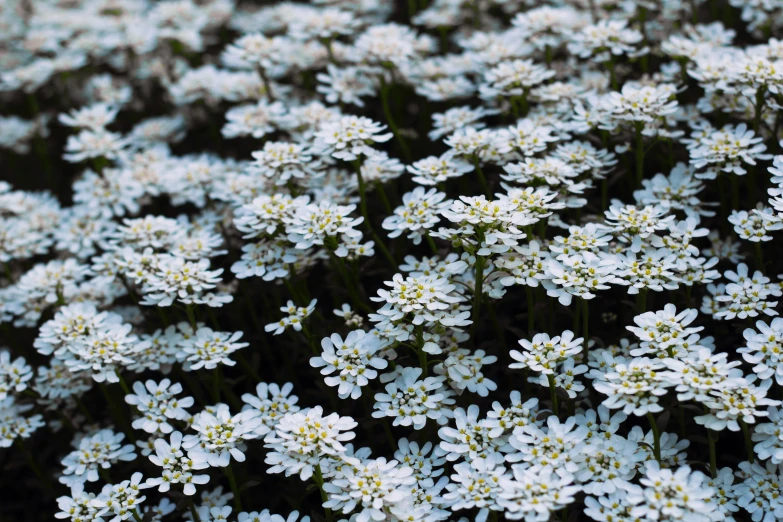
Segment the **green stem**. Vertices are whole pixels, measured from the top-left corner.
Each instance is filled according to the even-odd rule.
[[[131,391],[123,377],[119,371],[118,371],[116,372],[115,372],[119,380],[120,387],[122,388],[123,392],[126,396],[131,394]]]
[[[29,450],[24,443],[21,437],[16,437],[15,442],[24,456],[25,459],[28,465],[34,473],[41,483],[41,484],[44,489],[50,496],[54,496],[55,488],[48,475],[44,474]]]
[[[472,315],[473,321],[473,326],[474,332],[478,320],[480,316],[480,312],[483,290],[484,264],[485,260],[483,256],[477,255],[475,265],[475,279],[474,290],[473,311]]]
[[[418,357],[420,366],[422,369],[422,378],[426,378],[428,374],[428,368],[427,355],[425,351],[424,353],[423,347],[425,343],[423,336],[423,326],[420,325],[415,327],[416,345],[416,350]]]
[[[710,472],[712,477],[714,478],[717,476],[716,451],[716,447],[715,440],[712,429],[707,429],[707,436],[709,448],[710,456]]]
[[[584,340],[583,354],[583,358],[582,363],[586,365],[588,361],[589,341],[589,304],[587,299],[581,299],[581,303],[583,308],[582,315],[582,333]]]
[[[370,234],[386,259],[396,272],[397,267],[396,262],[388,250],[383,241],[374,230],[370,221],[367,206],[366,186],[361,171],[361,161],[358,159],[354,161],[355,169],[358,181],[360,194],[360,211],[364,219],[365,227]]]
[[[189,508],[194,522],[201,522],[201,520],[198,514],[198,512],[193,501],[192,497],[188,497]]]
[[[647,304],[646,306],[647,294],[648,290],[646,287],[639,290],[637,297],[637,312],[640,314],[646,312]]]
[[[658,428],[657,423],[651,412],[647,412],[647,418],[650,424],[651,428],[653,432],[654,440],[654,455],[659,464],[661,463],[660,440],[660,432]]]
[[[381,87],[380,93],[382,106],[387,123],[394,136],[401,148],[403,156],[407,162],[411,162],[411,155],[407,143],[401,134],[392,115],[389,104],[389,91],[391,86],[386,83],[383,73],[380,75]]]
[[[756,241],[758,242],[754,242],[755,255],[757,264],[759,268],[758,269],[763,272],[764,270],[764,259],[761,245],[761,241]]]
[[[553,413],[557,416],[559,416],[559,411],[557,395],[556,390],[555,378],[553,374],[547,374],[548,384],[549,382],[550,395],[550,399],[552,403],[552,407]]]
[[[133,434],[131,425],[124,414],[126,410],[123,405],[118,405],[107,387],[104,383],[98,383],[101,390],[107,402],[112,417],[117,426],[121,426],[123,431],[130,441],[135,443],[135,438]]]
[[[644,122],[635,122],[636,146],[636,187],[640,189],[644,175],[644,158],[643,137],[642,133],[644,126]]]
[[[267,76],[264,67],[257,67],[257,71],[261,79],[264,86],[266,96],[269,102],[270,103],[274,102],[274,97],[273,92],[271,88],[271,84]]]
[[[328,496],[325,491],[323,487],[324,481],[321,469],[319,463],[314,466],[313,478],[319,488],[321,497],[322,503],[326,503],[328,500]],[[327,522],[332,522],[333,518],[331,509],[325,507],[325,513]]]
[[[747,424],[743,419],[739,419],[739,423],[741,427],[745,440],[748,461],[752,464],[754,463],[754,456],[753,445],[751,437],[749,432],[749,428]]]
[[[535,317],[534,310],[535,306],[534,302],[533,291],[531,287],[526,285],[525,287],[527,306],[527,325],[528,335],[532,336],[534,331]]]
[[[432,254],[437,256],[438,254],[438,250],[436,245],[434,241],[427,231],[423,235],[431,250]]]
[[[392,214],[392,208],[389,201],[382,183],[377,180],[374,185],[384,207],[386,214]]]
[[[223,468],[224,473],[228,479],[230,486],[232,492],[234,497],[234,508],[237,513],[243,511],[241,499],[240,494],[234,474],[232,468],[231,463],[227,467]]]
[[[473,163],[475,167],[480,184],[485,195],[488,200],[491,196],[486,178],[480,165],[480,159],[477,154],[473,156]]]
[[[213,375],[213,380],[212,399],[214,403],[219,403],[221,400],[221,396],[220,392],[221,384],[222,377],[219,364],[214,370]]]
[[[186,313],[189,321],[194,333],[197,329],[197,323],[195,315],[194,306],[193,304],[186,304]]]
[[[758,87],[755,94],[754,115],[754,121],[753,125],[754,131],[758,136],[762,116],[762,112],[764,104],[764,98],[766,91],[766,86],[762,86]]]

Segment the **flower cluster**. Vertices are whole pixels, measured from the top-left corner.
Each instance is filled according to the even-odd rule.
[[[309,522],[582,521],[783,522],[783,273],[776,261],[783,258],[783,3],[779,0],[554,1],[504,0],[245,2],[234,0],[6,0],[0,7],[0,452],[3,520],[35,520],[49,516],[72,522]]]

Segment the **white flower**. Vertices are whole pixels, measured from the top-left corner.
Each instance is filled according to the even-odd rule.
[[[314,150],[322,154],[327,154],[333,157],[347,161],[356,160],[363,156],[373,156],[376,152],[371,146],[372,144],[386,142],[392,137],[392,133],[380,134],[386,126],[376,123],[367,117],[351,116],[342,116],[339,120],[332,122],[324,122],[315,134]]]
[[[474,166],[464,161],[444,155],[439,157],[431,156],[417,161],[406,167],[407,171],[413,175],[412,181],[421,185],[429,186],[444,182],[451,178],[460,177],[466,173],[474,170]]]
[[[408,238],[413,240],[413,244],[421,244],[422,232],[425,233],[440,221],[440,212],[449,206],[449,202],[443,202],[446,194],[438,191],[434,188],[425,191],[424,187],[416,187],[413,191],[403,195],[402,204],[394,210],[394,214],[385,218],[382,224],[383,229],[390,230],[388,236],[392,238],[398,237],[404,232],[408,232]]]
[[[344,452],[345,448],[342,443],[353,439],[355,435],[352,430],[358,425],[351,417],[342,417],[335,413],[324,417],[321,406],[298,412],[288,413],[281,418],[274,430],[265,437],[265,446],[271,450],[264,460],[270,466],[268,473],[279,473],[285,471],[286,476],[298,474],[304,482],[313,475],[315,467],[319,465],[321,459],[327,456],[338,456]]]
[[[617,261],[614,256],[602,253],[598,255],[586,251],[563,258],[559,260],[551,258],[546,259],[544,273],[541,277],[542,284],[547,291],[547,295],[558,298],[559,302],[566,306],[570,305],[574,295],[583,299],[591,299],[595,297],[595,290],[605,290],[610,288],[608,283],[616,283],[620,281],[614,275]]]
[[[742,164],[756,165],[756,160],[763,160],[770,159],[772,155],[764,154],[766,147],[762,142],[762,137],[755,136],[754,131],[748,129],[744,122],[736,126],[732,125],[726,125],[719,131],[715,130],[710,134],[697,141],[696,146],[690,149],[691,163],[696,169],[708,168],[705,172],[697,173],[696,177],[702,179],[715,179],[720,172],[733,173],[737,175],[744,175],[747,171]]]
[[[556,416],[552,415],[547,418],[545,427],[539,427],[533,423],[515,429],[509,439],[509,445],[517,451],[510,453],[505,457],[508,462],[522,462],[522,466],[538,470],[547,468],[559,472],[576,473],[580,468],[578,456],[582,450],[582,445],[585,441],[588,431],[586,427],[577,425],[574,417],[568,418],[564,423],[560,422]]]
[[[715,495],[715,489],[706,485],[707,478],[703,473],[691,470],[690,466],[681,466],[675,471],[660,468],[657,462],[649,462],[646,468],[644,477],[640,479],[642,491],[634,490],[629,491],[629,502],[640,503],[632,509],[633,516],[653,520],[684,520],[698,522],[702,521],[707,522],[711,520],[711,513],[716,507],[707,500]]]
[[[588,58],[597,54],[607,62],[611,56],[619,56],[626,54],[633,57],[639,54],[644,54],[644,50],[638,49],[637,45],[642,42],[644,38],[641,32],[627,27],[629,21],[622,19],[614,19],[610,20],[602,20],[595,24],[586,26],[582,30],[571,35],[571,40],[568,45],[569,51],[583,58]]]
[[[476,508],[480,509],[474,522],[486,522],[490,510],[503,512],[504,508],[498,503],[501,490],[501,482],[507,473],[506,469],[501,465],[497,465],[492,461],[481,459],[476,459],[469,462],[461,462],[454,466],[455,473],[451,475],[452,482],[447,485],[448,492],[442,497],[453,511]]]
[[[11,353],[7,350],[0,350],[0,401],[5,400],[9,393],[18,392],[23,392],[27,387],[27,383],[33,376],[32,368],[28,365],[23,357],[19,357],[11,361]]]
[[[292,327],[296,331],[301,331],[304,325],[303,321],[314,313],[317,300],[313,299],[306,307],[297,307],[293,301],[289,301],[285,307],[281,307],[280,311],[289,314],[279,321],[265,325],[265,332],[272,332],[274,336],[283,333],[288,327]]]
[[[239,462],[244,462],[246,457],[240,447],[245,440],[257,438],[267,433],[268,429],[262,424],[257,412],[253,410],[245,410],[231,417],[228,405],[220,403],[215,407],[214,413],[205,410],[195,415],[191,424],[191,428],[196,431],[198,435],[186,435],[183,440],[182,447],[190,452],[202,453],[211,467],[225,467],[229,465],[232,457]]]
[[[325,200],[317,204],[313,203],[298,206],[296,212],[292,217],[285,219],[288,238],[299,249],[307,249],[314,245],[325,245],[339,257],[345,257],[349,254],[345,246],[339,245],[339,236],[344,235],[351,237],[361,237],[361,232],[353,228],[365,221],[362,217],[354,218],[348,217],[355,209],[357,205],[338,205]]]
[[[106,484],[99,495],[91,501],[92,505],[100,511],[108,512],[115,515],[109,522],[118,522],[138,517],[137,506],[141,504],[147,497],[140,496],[140,489],[147,487],[143,484],[141,484],[142,474],[137,472],[132,475],[130,480],[124,481],[118,484]]]
[[[707,414],[693,417],[697,423],[715,431],[720,431],[727,428],[731,431],[739,431],[741,427],[740,423],[749,424],[755,423],[757,417],[766,417],[769,413],[761,408],[765,406],[779,406],[782,402],[765,397],[771,384],[771,380],[762,381],[758,387],[754,385],[755,376],[738,381],[735,386],[713,389],[704,404],[710,410]]]
[[[609,409],[622,408],[623,413],[642,416],[663,411],[662,407],[659,403],[659,398],[667,393],[667,387],[672,385],[660,372],[664,367],[663,363],[657,360],[642,358],[635,358],[629,362],[617,364],[612,370],[604,374],[600,380],[596,379],[593,385],[597,391],[610,397],[601,403]]]
[[[674,215],[666,216],[669,210],[659,205],[647,205],[642,208],[632,205],[624,205],[616,199],[605,213],[606,223],[617,236],[626,243],[631,243],[631,251],[640,252],[642,244],[641,240],[648,238],[657,231],[667,229],[670,222],[674,220]]]
[[[387,318],[392,321],[398,321],[409,316],[413,325],[420,325],[426,322],[438,322],[446,326],[461,326],[470,324],[470,320],[461,314],[456,316],[450,312],[452,305],[463,302],[467,299],[456,291],[456,286],[446,278],[434,275],[430,276],[412,277],[403,278],[402,274],[396,273],[391,281],[384,282],[391,290],[378,289],[378,297],[371,297],[372,301],[385,303],[378,311],[378,314]]]
[[[362,330],[354,330],[348,334],[344,341],[337,333],[322,339],[321,344],[324,351],[321,355],[310,359],[310,365],[316,368],[323,368],[320,373],[326,376],[325,381],[328,386],[338,386],[338,394],[341,399],[350,398],[355,400],[361,396],[361,388],[369,383],[369,380],[377,377],[377,370],[386,368],[388,364],[386,360],[376,355],[383,347],[379,338],[372,335],[368,335]],[[339,373],[334,376],[328,376],[335,372]]]
[[[210,370],[217,368],[219,364],[233,366],[237,363],[228,357],[239,349],[246,347],[249,343],[237,342],[242,336],[244,332],[216,332],[207,327],[200,327],[191,338],[183,339],[180,345],[181,350],[177,352],[177,357],[186,362],[185,367],[186,371],[193,371],[203,368]]]
[[[678,353],[678,349],[682,348],[686,342],[691,341],[691,335],[703,330],[703,327],[688,327],[697,318],[698,312],[694,309],[687,309],[678,313],[674,304],[666,304],[663,310],[655,312],[647,312],[634,317],[635,326],[625,327],[641,340],[640,348],[631,354],[636,356],[651,354],[658,356],[666,351],[671,356]]]
[[[384,457],[360,462],[342,467],[342,474],[324,485],[324,489],[328,495],[328,500],[322,505],[326,508],[338,510],[345,514],[355,512],[356,522],[380,521],[385,520],[387,515],[384,509],[402,501],[407,494],[406,487],[416,483],[411,467],[399,466],[396,460],[387,461]]]
[[[10,448],[17,439],[26,439],[31,437],[34,432],[45,425],[44,418],[42,414],[36,414],[28,416],[23,415],[34,407],[32,404],[16,404],[14,397],[8,397],[0,401],[0,448]]]
[[[223,269],[209,270],[210,264],[209,259],[201,259],[197,261],[188,261],[180,257],[168,256],[157,257],[157,265],[152,273],[150,278],[144,286],[144,300],[139,304],[156,305],[162,307],[172,306],[175,300],[186,305],[199,304],[205,304],[211,307],[219,307],[232,301],[233,297],[227,294],[216,294],[210,291],[220,283]]]
[[[133,421],[132,428],[141,429],[148,433],[155,433],[159,431],[164,434],[171,433],[174,429],[168,421],[173,420],[187,421],[191,415],[185,410],[193,405],[195,400],[191,397],[176,398],[176,395],[182,392],[182,385],[178,383],[172,385],[170,379],[162,379],[159,384],[152,380],[148,380],[143,384],[139,381],[134,382],[133,387],[134,394],[125,395],[125,402],[135,406],[143,416]]]
[[[445,376],[420,378],[422,374],[422,368],[406,367],[398,370],[393,382],[388,383],[385,387],[385,393],[379,393],[375,395],[375,403],[372,415],[374,418],[393,417],[393,425],[412,426],[417,430],[423,429],[428,418],[434,420],[444,425],[453,414],[449,406],[455,403],[451,393],[445,386]]]
[[[736,317],[741,319],[758,316],[760,312],[770,316],[779,315],[774,308],[778,302],[768,300],[771,296],[780,297],[782,292],[779,286],[770,283],[770,279],[766,277],[758,270],[754,272],[752,276],[748,276],[748,266],[742,262],[737,267],[737,271],[727,270],[724,275],[730,281],[720,294],[716,295],[715,300],[719,303],[728,303],[724,307],[714,314],[715,319],[732,319]]]
[[[99,514],[98,510],[92,503],[96,496],[95,493],[84,492],[84,484],[78,483],[71,486],[70,496],[62,496],[57,498],[58,507],[61,511],[55,514],[55,518],[60,519],[68,519],[72,522],[96,522],[103,520]]]
[[[281,387],[274,383],[267,384],[263,382],[256,385],[256,395],[247,394],[243,394],[241,398],[245,405],[242,409],[253,409],[257,411],[262,422],[268,429],[273,430],[281,418],[288,413],[295,413],[301,409],[296,403],[298,402],[298,397],[290,394],[294,386],[290,383],[286,383]]]
[[[123,433],[115,433],[111,430],[105,429],[99,431],[92,435],[83,437],[78,444],[78,448],[67,455],[62,462],[64,469],[60,482],[67,485],[86,482],[96,482],[99,478],[99,469],[107,469],[118,461],[131,461],[136,459],[132,444],[122,445],[121,441],[126,437]]]
[[[567,473],[556,473],[553,469],[536,470],[519,466],[512,466],[512,476],[505,475],[500,479],[501,491],[498,495],[498,504],[505,510],[504,517],[510,520],[523,520],[527,522],[545,522],[551,519],[553,513],[565,507],[575,501],[574,497],[582,488],[573,484],[574,477]]]
[[[76,135],[69,136],[63,157],[67,161],[73,163],[77,163],[85,160],[97,158],[105,158],[111,160],[118,160],[125,151],[129,144],[128,140],[117,133],[110,132],[102,128],[100,129],[86,129],[82,130]]]
[[[454,410],[455,427],[444,426],[438,430],[438,436],[442,439],[439,446],[439,451],[445,456],[447,461],[455,461],[461,458],[469,462],[476,459],[483,459],[502,464],[504,458],[500,451],[505,449],[506,441],[504,437],[504,429],[487,420],[478,420],[479,412],[478,405],[472,404],[467,411],[459,407]]]
[[[556,75],[554,71],[550,70],[544,65],[539,65],[528,59],[524,60],[503,61],[483,74],[485,84],[481,86],[482,98],[489,99],[501,96],[505,97],[522,96],[526,94],[530,88],[540,84]]]
[[[783,386],[783,318],[773,318],[769,325],[763,321],[756,321],[756,327],[757,331],[751,328],[746,329],[743,333],[747,345],[738,349],[737,352],[742,354],[743,359],[748,363],[754,365],[753,372],[761,379],[774,378],[778,385]]]
[[[276,185],[284,185],[293,178],[302,179],[315,174],[312,164],[312,157],[303,145],[286,142],[276,142],[266,141],[261,151],[256,151],[252,153],[254,161],[251,168],[253,172],[257,172],[265,177],[272,178]]]
[[[772,422],[761,423],[756,426],[752,436],[752,440],[758,443],[754,446],[754,450],[760,459],[765,460],[769,459],[774,464],[779,464],[783,463],[783,410],[773,406],[768,409],[769,420]]]
[[[736,473],[744,480],[742,484],[737,485],[735,492],[738,505],[749,513],[753,522],[768,521],[779,519],[783,508],[783,498],[780,494],[780,486],[783,481],[783,466],[767,462],[764,467],[759,463],[740,462],[739,466],[740,471]]]
[[[186,454],[181,448],[183,436],[179,431],[171,432],[170,443],[162,438],[155,440],[155,455],[148,456],[152,463],[162,468],[161,477],[147,479],[146,483],[147,487],[158,487],[159,492],[168,492],[172,484],[182,484],[184,493],[189,496],[195,495],[196,489],[195,484],[206,484],[209,480],[209,476],[205,474],[195,475],[191,472],[209,468],[206,456],[202,451],[190,451]]]
[[[518,341],[524,352],[511,350],[509,354],[511,358],[518,362],[510,364],[508,368],[517,369],[528,368],[536,372],[547,374],[553,374],[557,364],[564,361],[568,358],[579,354],[582,350],[583,338],[574,339],[574,333],[567,329],[562,334],[551,338],[545,333],[536,334],[531,341],[524,339]]]

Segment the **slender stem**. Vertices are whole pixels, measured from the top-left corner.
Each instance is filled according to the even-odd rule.
[[[122,430],[131,442],[135,442],[135,438],[132,431],[132,427],[125,417],[124,412],[126,411],[124,406],[116,404],[116,402],[104,383],[97,383],[107,401],[110,413],[114,421],[118,426],[122,426]]]
[[[410,152],[407,143],[401,134],[397,125],[392,115],[389,104],[389,91],[391,86],[386,83],[383,73],[380,75],[381,87],[380,93],[381,97],[381,101],[386,121],[395,138],[400,146],[404,158],[409,162],[411,158]]]
[[[648,289],[646,287],[639,290],[639,294],[637,296],[637,312],[640,314],[646,312],[646,301]]]
[[[582,333],[584,340],[583,354],[583,358],[582,363],[586,365],[588,360],[589,342],[589,304],[587,299],[581,299],[582,303],[583,310],[582,315]]]
[[[644,126],[644,122],[635,122],[636,146],[636,186],[637,188],[641,187],[644,174],[644,158],[643,137],[642,133]]]
[[[314,339],[307,326],[306,326],[303,321],[302,326],[302,331],[307,340],[311,350],[315,356],[319,356],[320,353],[315,344]]]
[[[270,82],[267,76],[264,68],[258,65],[257,71],[261,79],[264,86],[265,92],[267,98],[270,103],[274,102],[274,97]]]
[[[242,504],[240,494],[234,474],[232,468],[231,463],[227,467],[223,468],[224,473],[228,479],[234,498],[234,503],[235,511],[238,513],[242,511]]]
[[[385,210],[387,214],[392,214],[392,208],[389,201],[382,183],[377,180],[374,184],[377,193],[381,200]]]
[[[764,98],[766,90],[766,86],[762,85],[763,86],[758,87],[755,94],[754,115],[754,132],[758,135],[762,116],[762,111],[764,104]]]
[[[221,401],[221,396],[220,392],[222,376],[221,374],[220,365],[219,365],[214,369],[213,376],[213,381],[212,398],[213,402],[218,403]]]
[[[754,246],[756,261],[758,265],[758,269],[763,272],[764,270],[764,259],[761,245],[761,241],[756,241],[758,242],[754,242]]]
[[[343,260],[335,255],[331,248],[329,252],[333,264],[337,269],[341,276],[345,285],[347,291],[355,309],[360,310],[371,313],[375,312],[360,299],[356,290],[353,285],[345,267]]]
[[[527,306],[527,325],[528,335],[532,335],[534,330],[535,318],[534,309],[535,311],[535,306],[534,302],[533,291],[531,287],[526,285],[525,287]]]
[[[193,304],[186,304],[186,313],[189,321],[194,332],[194,334],[197,329],[197,323],[195,315],[194,306]]]
[[[753,445],[751,437],[749,432],[749,428],[747,424],[744,420],[740,418],[739,421],[745,440],[748,461],[752,464],[754,463],[754,456]]]
[[[15,442],[21,451],[29,466],[41,483],[41,484],[44,489],[50,496],[54,496],[55,489],[49,476],[43,473],[40,467],[23,441],[21,437],[17,437]]]
[[[258,374],[241,353],[237,352],[235,356],[240,365],[248,376],[253,379],[254,382],[258,382],[261,380]]]
[[[715,440],[712,429],[707,429],[707,436],[709,448],[710,456],[710,472],[712,477],[714,478],[717,476],[716,451],[716,447]]]
[[[547,374],[548,384],[549,382],[550,395],[550,399],[552,403],[552,410],[555,415],[559,417],[559,411],[557,395],[556,390],[555,378],[553,374]]]
[[[314,466],[314,471],[313,478],[319,488],[321,497],[322,503],[326,503],[328,501],[328,497],[323,487],[324,481],[320,465],[320,463]],[[327,522],[332,522],[333,518],[331,509],[325,507],[325,513]]]
[[[361,161],[358,159],[353,162],[354,164],[359,186],[360,196],[360,211],[364,219],[365,227],[372,237],[386,259],[396,272],[397,267],[396,262],[389,252],[382,239],[374,230],[370,221],[367,205],[366,187],[361,170]]]
[[[434,241],[427,231],[423,234],[433,254],[434,255],[438,255],[438,250],[436,245]]]
[[[651,428],[653,432],[654,440],[654,455],[659,464],[661,463],[660,440],[660,432],[658,428],[657,423],[651,412],[647,412],[647,418],[650,424]]]
[[[198,512],[193,501],[192,497],[188,497],[189,504],[189,508],[194,522],[201,522],[201,520],[198,514]]]
[[[481,169],[479,156],[477,154],[473,156],[473,163],[475,167],[480,184],[485,195],[488,199],[491,198],[491,194],[490,194],[487,181],[482,169]]]
[[[472,316],[473,320],[473,326],[474,332],[478,320],[480,316],[481,301],[483,292],[484,266],[485,261],[484,256],[477,255],[475,265],[475,278],[474,291],[473,312]]]
[[[116,374],[119,380],[119,383],[123,391],[123,392],[126,396],[131,394],[131,392],[126,382],[123,377],[119,371],[117,371]]]
[[[422,368],[422,378],[426,378],[428,374],[428,368],[427,355],[425,351],[424,353],[423,347],[425,343],[423,335],[423,327],[419,325],[415,327],[416,345],[416,350],[419,360],[420,367]]]
[[[142,519],[136,509],[135,509],[131,512],[133,517],[136,522],[142,522]]]

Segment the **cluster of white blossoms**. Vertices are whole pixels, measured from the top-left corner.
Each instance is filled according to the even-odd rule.
[[[783,522],[783,264],[783,20],[782,0],[552,0],[292,1],[196,0],[7,0],[0,4],[0,435],[2,520],[52,518],[75,522],[342,522],[549,521]]]

